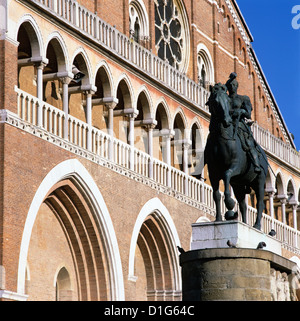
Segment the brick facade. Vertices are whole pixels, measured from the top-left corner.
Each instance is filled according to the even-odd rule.
[[[96,20],[87,20],[89,15],[94,14],[123,34],[133,43],[130,37],[130,1],[72,1],[74,8],[61,7],[61,1],[53,1],[54,6],[50,11],[46,5],[27,1],[10,1],[8,17],[12,26],[4,40],[0,40],[0,108],[6,111],[8,116],[0,116],[0,265],[5,271],[5,284],[0,285],[0,289],[29,300],[148,300],[181,300],[181,289],[177,245],[185,249],[190,249],[191,224],[199,220],[214,220],[214,211],[209,187],[203,183],[200,202],[198,192],[188,194],[183,181],[172,181],[172,186],[157,181],[163,171],[163,166],[153,174],[141,174],[142,169],[149,170],[148,163],[140,164],[140,170],[131,167],[130,160],[123,166],[98,151],[111,143],[97,138],[101,130],[106,136],[113,126],[114,137],[119,140],[113,146],[114,157],[120,159],[134,147],[145,154],[151,152],[149,134],[153,128],[153,157],[164,163],[168,162],[163,149],[167,141],[157,130],[182,130],[183,135],[178,141],[169,135],[171,166],[176,179],[192,172],[196,165],[175,163],[176,157],[184,159],[184,145],[189,146],[192,126],[196,126],[200,133],[202,151],[208,134],[209,112],[193,102],[188,81],[179,83],[178,88],[185,85],[184,96],[169,85],[176,73],[167,75],[162,63],[155,65],[152,59],[152,74],[130,61],[140,53],[132,51],[125,60],[101,42],[89,37],[88,31],[96,30]],[[230,73],[234,71],[238,74],[239,93],[250,96],[253,107],[252,119],[292,149],[293,144],[251,53],[249,45],[251,37],[241,24],[241,17],[230,1],[179,1],[175,3],[187,16],[190,39],[189,64],[182,75],[198,84],[197,56],[199,44],[207,49],[212,61],[214,82],[226,82]],[[297,195],[293,197],[297,203],[300,183],[299,170],[270,154],[271,167],[289,189],[288,179],[292,178]],[[150,39],[144,40],[151,54],[157,55],[155,44],[154,1],[134,0],[147,11]],[[76,8],[82,9],[76,18],[85,26],[87,33],[55,15],[48,19],[52,9],[71,18],[78,12]],[[78,85],[68,78],[74,63],[87,75]],[[296,224],[292,218],[291,204],[287,203],[289,225]],[[284,221],[283,209],[277,204],[277,220]],[[90,121],[87,107],[89,98],[99,101],[92,104]],[[133,142],[129,139],[132,117],[135,121]],[[298,256],[299,252],[285,250],[286,258]],[[69,115],[69,137],[65,131],[66,111]],[[279,190],[278,182],[269,176],[270,184]],[[188,158],[199,149],[190,146]],[[86,125],[95,129],[89,139],[90,130],[84,131]],[[109,121],[110,108],[114,108],[112,122]],[[67,83],[67,112],[64,92]],[[75,167],[70,173],[64,163]],[[46,104],[43,112],[39,114],[42,102]],[[209,183],[206,167],[203,175]],[[142,157],[137,151],[134,157]],[[10,298],[8,294],[1,299]]]

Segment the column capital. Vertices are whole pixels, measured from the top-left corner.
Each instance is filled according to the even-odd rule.
[[[118,99],[115,97],[104,97],[103,100],[103,104],[104,104],[106,108],[110,109],[114,109],[117,105],[119,103],[119,99]]]
[[[288,196],[285,194],[280,194],[279,196],[278,194],[276,198],[282,203],[280,204],[286,204],[288,199]]]
[[[128,109],[124,109],[124,113],[127,117],[132,118],[136,118],[138,116],[139,112],[137,109],[131,108],[126,108]]]
[[[298,202],[295,200],[288,202],[288,206],[289,205],[294,209],[296,210],[298,208],[299,202]]]
[[[282,198],[278,200],[280,201],[280,203],[285,205],[286,203],[287,205],[287,198]]]
[[[265,192],[269,194],[270,193],[274,193],[274,195],[277,191],[276,188],[272,187],[269,187],[265,189]]]
[[[167,138],[173,138],[175,135],[175,131],[172,129],[161,129],[159,135],[160,133],[160,136]]]
[[[73,73],[66,71],[64,72],[59,72],[57,73],[57,77],[63,84],[67,84],[69,85],[72,80],[74,76]]]
[[[72,79],[73,78],[67,77],[62,77],[60,78],[59,78],[62,83],[65,84],[69,85],[71,83]]]
[[[38,57],[31,57],[30,60],[37,68],[44,69],[44,68],[49,62],[50,61],[46,58],[40,56]]]
[[[146,132],[147,131],[155,129],[155,128],[157,124],[151,123],[153,124],[147,124],[142,126],[145,128]]]
[[[276,193],[276,191],[266,191],[267,195],[268,193],[269,198],[274,198],[274,197]]]
[[[97,91],[97,87],[91,84],[87,84],[89,85],[82,85],[80,89],[83,90],[81,91],[85,93],[83,94],[90,95],[88,94],[92,95],[96,93]]]
[[[151,118],[143,120],[141,126],[142,124],[142,128],[143,126],[147,131],[155,128],[157,124],[157,121],[155,119]]]
[[[189,149],[192,144],[192,141],[189,139],[184,139],[183,141],[183,145],[184,149]]]

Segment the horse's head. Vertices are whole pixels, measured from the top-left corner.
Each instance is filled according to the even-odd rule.
[[[213,118],[219,122],[223,124],[224,127],[228,127],[231,124],[232,120],[229,112],[230,110],[229,98],[227,94],[227,90],[226,86],[220,83],[215,84],[215,85],[210,87],[211,94],[207,103],[206,103],[209,107],[210,112]]]

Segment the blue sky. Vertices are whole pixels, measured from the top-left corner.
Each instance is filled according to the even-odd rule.
[[[292,13],[292,8],[297,5],[300,5],[300,0],[236,0],[254,39],[252,45],[268,82],[282,114],[289,131],[295,136],[295,143],[298,150],[300,149],[300,28],[295,30],[292,26],[292,18],[300,25],[300,16]]]

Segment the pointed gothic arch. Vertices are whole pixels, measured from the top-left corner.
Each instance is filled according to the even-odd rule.
[[[98,187],[91,176],[82,164],[76,158],[60,163],[50,171],[39,186],[29,209],[24,228],[21,244],[18,271],[18,293],[25,294],[25,280],[27,259],[33,227],[42,204],[49,206],[62,225],[74,256],[74,263],[76,267],[78,284],[82,286],[79,290],[79,298],[83,300],[124,300],[124,291],[123,276],[119,249],[113,225],[108,210]],[[107,273],[101,270],[101,266],[106,268]]]
[[[176,228],[168,210],[158,198],[153,198],[146,203],[142,208],[137,218],[131,238],[129,260],[129,272],[128,279],[137,282],[136,273],[139,273],[136,263],[138,252],[142,259],[144,266],[146,278],[146,284],[147,290],[144,294],[144,298],[150,300],[155,300],[159,299],[166,300],[173,300],[181,295],[181,277],[176,246],[180,246],[180,242]]]
[[[211,85],[214,84],[214,67],[212,57],[208,49],[203,43],[199,43],[197,47],[197,57],[198,75],[198,79],[202,87],[207,88]]]

